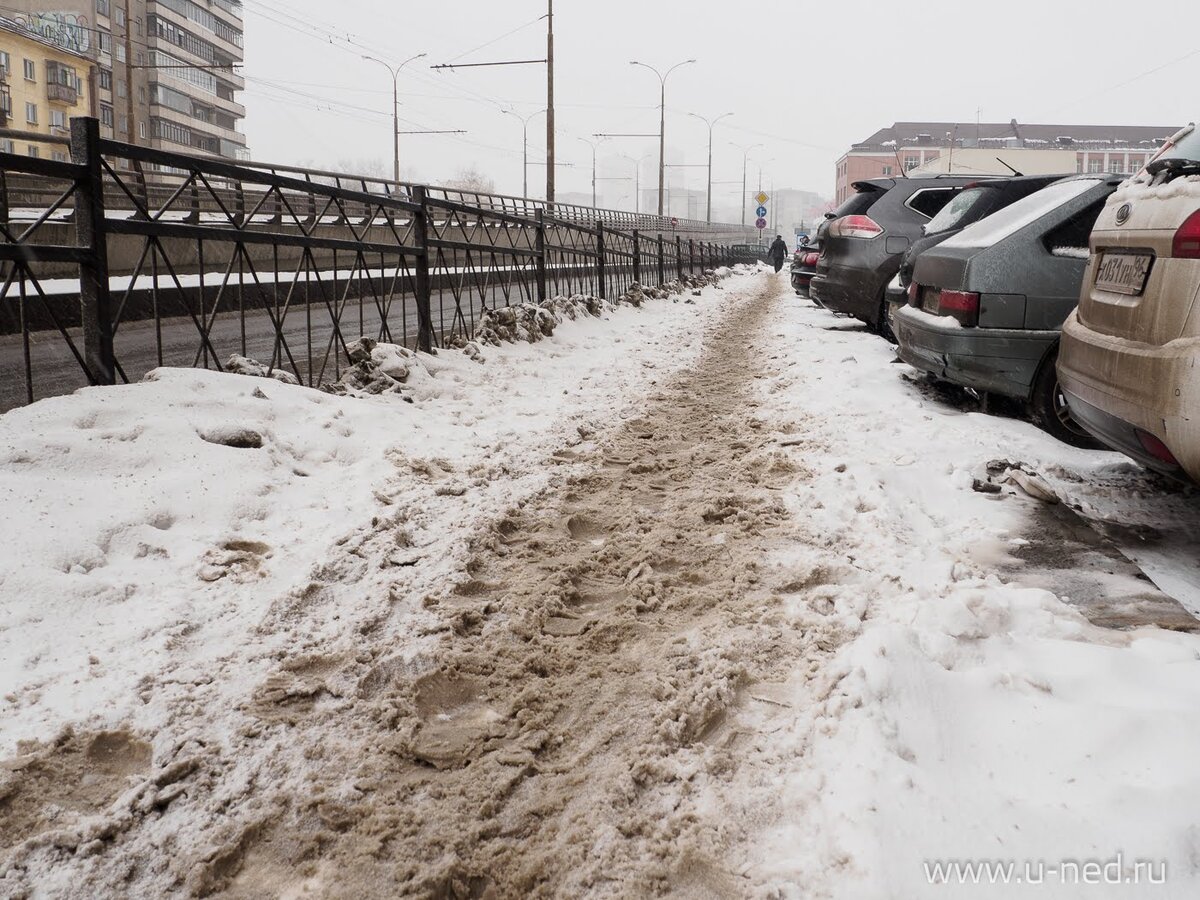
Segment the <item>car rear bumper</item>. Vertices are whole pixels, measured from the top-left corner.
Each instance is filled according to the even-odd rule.
[[[951,319],[930,314],[905,305],[896,312],[894,327],[899,344],[899,355],[907,363],[944,380],[981,391],[995,393],[1028,401],[1040,364],[1059,337],[1058,331],[1043,331],[955,327]]]
[[[878,319],[881,287],[878,274],[872,270],[851,268],[840,264],[830,266],[825,273],[817,272],[811,283],[811,293],[821,306],[831,311],[847,314],[868,322],[874,322]]]
[[[1200,482],[1200,376],[1195,363],[1200,354],[1200,338],[1179,339],[1164,345],[1150,345],[1105,335],[1080,323],[1075,313],[1065,322],[1058,366],[1060,383],[1074,418],[1099,439],[1149,468],[1179,477],[1183,473]],[[1136,433],[1140,430],[1161,440],[1180,461],[1183,471],[1147,453]]]

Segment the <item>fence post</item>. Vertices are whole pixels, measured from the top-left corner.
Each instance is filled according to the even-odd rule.
[[[658,286],[660,287],[666,284],[665,275],[665,252],[663,238],[661,232],[657,237],[657,257],[658,279]]]
[[[689,272],[694,275],[696,270],[695,242],[695,238],[689,238]]]
[[[632,232],[633,242],[633,273],[634,281],[640,285],[642,284],[642,261],[640,235],[639,231],[635,228]]]
[[[605,268],[606,255],[605,250],[605,231],[603,222],[597,222],[596,227],[596,239],[598,290],[598,297],[602,300],[606,299]]]
[[[675,239],[676,247],[676,259],[677,277],[682,282],[684,275],[684,269],[682,249],[682,238],[677,234]]]
[[[112,302],[110,293],[104,194],[101,164],[99,122],[96,118],[74,117],[71,121],[71,156],[74,163],[85,167],[87,173],[76,185],[76,233],[78,244],[87,251],[87,261],[80,264],[81,315],[85,361],[90,380],[96,385],[112,385],[116,383],[116,367],[113,342]]]
[[[428,200],[425,186],[417,185],[413,187],[413,200],[420,208],[413,214],[415,235],[421,252],[416,261],[415,279],[416,283],[416,302],[418,321],[417,348],[423,352],[431,352],[434,344],[431,311],[432,282],[431,273]]]
[[[536,262],[536,270],[537,290],[539,302],[544,302],[547,298],[547,261],[545,211],[540,206],[536,211],[536,238],[535,248],[537,253]]]

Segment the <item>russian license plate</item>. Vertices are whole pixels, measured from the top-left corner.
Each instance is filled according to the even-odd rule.
[[[1133,296],[1141,295],[1145,288],[1153,260],[1153,255],[1118,252],[1109,252],[1101,255],[1098,262],[1095,285],[1098,289]]]

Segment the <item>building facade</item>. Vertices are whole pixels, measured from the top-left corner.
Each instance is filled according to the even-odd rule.
[[[1132,173],[1137,171],[1168,137],[1178,129],[1171,126],[1134,126],[1024,125],[1014,120],[1008,123],[898,122],[853,145],[836,163],[836,201],[839,205],[853,194],[853,182],[873,178],[896,176],[922,168],[929,169],[932,162],[954,150],[967,149],[1000,152],[1013,149],[1065,151],[1076,172]]]
[[[87,55],[68,49],[11,19],[0,18],[0,123],[4,128],[59,137],[69,137],[71,117],[94,114],[92,86],[94,63]],[[69,155],[64,145],[0,137],[0,151],[63,160]]]
[[[245,85],[239,69],[244,56],[241,0],[53,0],[9,0],[18,9],[13,18],[60,45],[89,56],[95,63],[95,111],[104,137],[159,149],[244,160],[248,156],[245,137],[240,128],[246,110],[236,97]]]

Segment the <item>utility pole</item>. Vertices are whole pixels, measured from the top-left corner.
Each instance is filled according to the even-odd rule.
[[[592,176],[591,180],[592,194],[592,207],[596,209],[597,205],[597,149],[599,144],[603,142],[603,138],[597,141],[592,141],[585,138],[579,138],[577,139],[589,145],[592,151]]]
[[[552,210],[555,200],[555,177],[556,173],[555,152],[555,113],[554,80],[555,67],[554,54],[554,34],[553,25],[554,21],[553,0],[548,0],[547,57],[548,76],[547,81],[547,125],[546,148],[547,157],[546,174],[546,206]]]
[[[651,156],[649,155],[643,156],[640,160],[626,154],[621,154],[622,157],[634,163],[635,169],[635,174],[634,178],[635,184],[635,213],[640,214],[640,171],[642,163]]]
[[[399,102],[398,97],[398,80],[399,72],[407,65],[417,59],[425,57],[426,53],[420,53],[406,60],[399,65],[394,67],[382,60],[372,56],[363,55],[364,60],[376,62],[384,66],[392,76],[393,84],[393,145],[394,167],[394,183],[398,184],[400,180],[400,133],[398,111]]]
[[[675,65],[662,74],[657,68],[637,61],[631,61],[631,65],[643,67],[649,69],[656,74],[660,81],[660,106],[659,161],[658,216],[663,216],[664,212],[663,208],[665,192],[665,84],[671,73],[682,66],[695,63],[696,59],[689,59]]]
[[[730,145],[742,150],[744,154],[743,163],[742,194],[741,201],[742,214],[741,219],[741,226],[746,227],[747,191],[747,178],[748,160],[750,153],[757,149],[761,149],[764,145],[758,144],[743,148],[735,144]]]
[[[706,216],[707,223],[712,224],[712,185],[713,131],[715,125],[723,119],[734,114],[729,112],[710,120],[695,113],[689,113],[690,116],[697,118],[706,123],[708,127],[708,159],[707,166],[708,170],[707,181]]]

